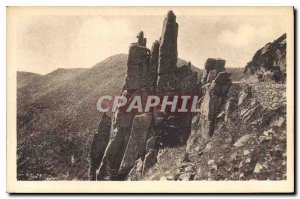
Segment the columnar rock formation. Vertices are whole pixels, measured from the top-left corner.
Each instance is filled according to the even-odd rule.
[[[200,113],[194,116],[192,123],[191,135],[188,141],[190,147],[194,142],[198,142],[201,138],[204,139],[208,139],[213,136],[215,128],[216,119],[220,112],[221,108],[225,106],[225,103],[228,96],[227,95],[231,85],[231,80],[229,79],[229,75],[225,70],[225,60],[209,58],[206,63],[205,66],[206,71],[202,81],[205,85],[203,87],[203,91],[205,92],[204,97],[200,100],[199,104],[200,108]]]
[[[160,41],[159,55],[158,66],[158,75],[157,88],[157,92],[162,95],[175,94],[177,90],[176,86],[178,85],[178,81],[175,73],[177,66],[177,57],[178,59],[177,45],[178,25],[176,22],[176,17],[172,11],[169,11],[164,21],[163,26],[162,33]]]
[[[109,141],[111,124],[111,118],[105,113],[104,113],[100,121],[98,128],[98,133],[94,134],[93,141],[91,145],[90,156],[90,167],[89,174],[90,180],[96,180],[96,171],[99,167],[105,151],[105,149]]]
[[[166,112],[160,112],[156,109],[149,112],[125,112],[127,106],[117,109],[113,118],[110,130],[103,129],[104,132],[110,134],[110,140],[105,150],[95,152],[94,149],[100,148],[97,145],[98,140],[95,135],[91,149],[91,179],[94,180],[95,171],[95,167],[99,166],[97,180],[135,180],[156,162],[156,158],[159,147],[173,145],[184,144],[189,136],[192,116],[190,114],[186,115]],[[191,70],[191,63],[177,68],[177,45],[178,25],[176,22],[176,17],[172,11],[169,11],[164,21],[162,33],[160,41],[155,41],[150,51],[146,46],[146,39],[142,30],[137,36],[138,42],[130,45],[127,66],[127,74],[122,92],[122,96],[126,97],[130,103],[135,95],[145,97],[149,95],[166,96],[189,94],[190,96],[197,95],[197,74]],[[102,161],[95,157],[94,153],[103,155]]]

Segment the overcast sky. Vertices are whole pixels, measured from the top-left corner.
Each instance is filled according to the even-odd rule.
[[[88,68],[108,57],[115,54],[122,53],[128,53],[129,44],[136,41],[136,35],[142,29],[148,40],[147,48],[151,48],[152,42],[160,37],[164,16],[49,16],[32,16],[26,17],[18,22],[17,29],[17,64],[18,70],[46,74],[58,68],[76,68],[81,67]],[[179,25],[178,42],[178,49],[179,57],[190,61],[199,68],[202,68],[207,58],[211,57],[226,59],[226,67],[244,67],[248,61],[250,61],[254,53],[265,44],[274,40],[286,32],[286,21],[278,16],[177,16],[177,21]]]

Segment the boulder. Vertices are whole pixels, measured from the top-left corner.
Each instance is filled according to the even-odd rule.
[[[215,80],[214,79],[211,85],[211,89],[216,95],[225,97],[227,94],[229,90],[231,85],[231,81],[227,72],[219,72]]]
[[[233,145],[236,147],[241,147],[245,145],[247,142],[248,144],[248,142],[251,138],[251,134],[247,134],[243,136]]]
[[[216,107],[215,106],[216,102],[216,98],[214,94],[209,90],[208,90],[204,96],[201,106],[200,110],[200,114],[207,120],[214,120],[215,116],[215,111]]]
[[[137,36],[138,41],[137,42],[138,45],[141,46],[145,46],[144,43],[144,32],[142,31],[140,31]]]
[[[208,72],[213,70],[217,70],[215,71],[217,72],[225,71],[225,60],[221,59],[212,58],[208,58],[205,64],[205,70]]]

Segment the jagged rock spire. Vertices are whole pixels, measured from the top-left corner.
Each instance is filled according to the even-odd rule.
[[[177,48],[178,25],[176,22],[176,17],[173,11],[169,11],[164,21],[163,26],[160,42],[159,57],[159,71],[158,69],[159,74],[173,72],[171,71],[175,71],[176,67],[177,59],[178,55]]]

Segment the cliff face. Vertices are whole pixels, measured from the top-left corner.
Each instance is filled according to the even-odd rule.
[[[255,75],[258,81],[268,81],[281,82],[285,82],[286,78],[286,33],[281,36],[273,42],[267,44],[262,48],[257,51],[250,62],[248,62],[245,68],[244,73],[250,76]]]

